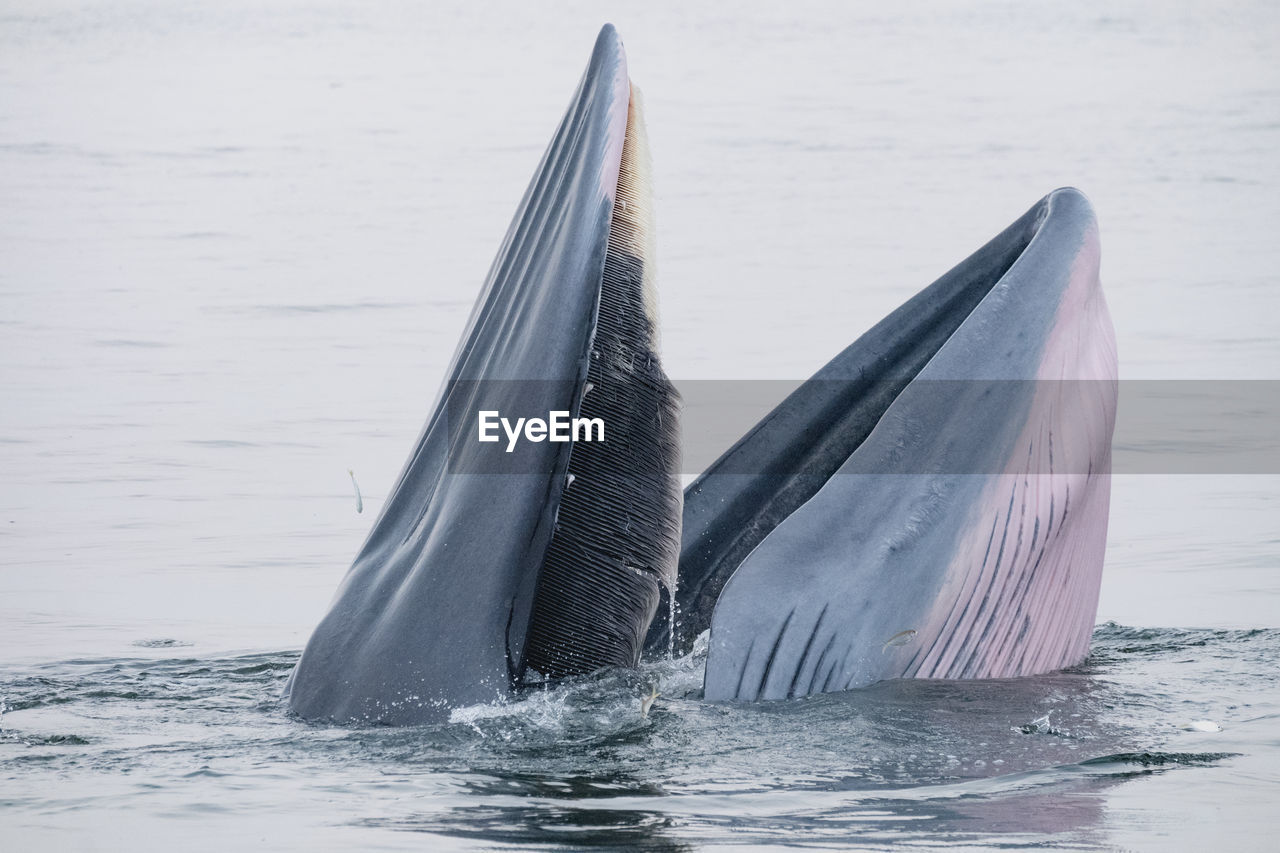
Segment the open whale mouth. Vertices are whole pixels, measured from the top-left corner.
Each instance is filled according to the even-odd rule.
[[[704,693],[711,699],[771,699],[853,687],[893,677],[984,677],[1049,671],[1082,659],[1096,607],[1106,523],[1116,375],[1114,337],[1098,281],[1097,232],[1089,203],[1074,189],[1054,192],[974,255],[883,320],[792,394],[681,494],[677,396],[658,359],[647,148],[641,111],[617,33],[606,25],[569,107],[528,188],[477,301],[437,402],[394,489],[287,683],[290,708],[304,718],[407,725],[447,719],[453,708],[503,699],[522,687],[605,667],[637,665],[643,648],[665,651],[711,629]],[[674,626],[658,605],[664,588],[679,606]],[[555,438],[563,422],[575,438]]]
[[[437,405],[380,516],[299,661],[287,688],[292,709],[304,717],[383,723],[426,722],[446,716],[451,707],[495,700],[526,683],[636,663],[663,587],[674,587],[680,532],[678,399],[657,358],[648,154],[639,96],[630,83],[621,42],[611,25],[601,31],[587,70],[514,218],[472,314]],[[559,442],[529,431],[520,446],[481,439],[480,417],[526,423],[549,413],[600,425],[600,440]]]

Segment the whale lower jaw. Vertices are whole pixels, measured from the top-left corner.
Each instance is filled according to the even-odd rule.
[[[1098,237],[1091,207],[1075,190],[1059,190],[912,302],[910,320],[944,331],[934,353],[908,349],[900,362],[886,361],[884,339],[897,334],[892,316],[827,366],[808,390],[803,387],[687,490],[681,572],[686,618],[708,617],[697,593],[720,586],[709,615],[711,634],[705,682],[707,699],[775,699],[848,689],[891,678],[988,678],[1042,673],[1078,664],[1085,658],[1096,612],[1108,519],[1110,454],[1117,390],[1115,338],[1098,278]],[[853,393],[869,373],[881,397],[852,412],[853,429],[841,430],[837,417],[825,431],[805,418],[832,405],[831,397]],[[744,478],[719,474],[762,450],[793,459],[799,473]],[[842,442],[853,447],[843,458],[831,450]]]

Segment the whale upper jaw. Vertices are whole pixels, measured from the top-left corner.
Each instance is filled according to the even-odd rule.
[[[675,397],[656,356],[643,123],[630,83],[622,43],[612,25],[600,32],[586,71],[521,203],[480,294],[436,404],[404,470],[326,614],[309,640],[286,688],[291,709],[304,718],[405,725],[447,719],[452,708],[500,699],[529,680],[636,663],[662,587],[674,583],[680,517]],[[516,418],[559,412],[608,419],[609,436],[602,445],[526,441],[510,456],[501,443],[479,443],[476,416],[485,410]],[[636,507],[638,521],[619,516],[618,506]]]

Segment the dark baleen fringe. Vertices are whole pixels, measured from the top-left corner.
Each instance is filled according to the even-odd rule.
[[[549,679],[584,673],[606,666],[637,665],[644,637],[661,599],[661,588],[674,589],[679,550],[682,497],[679,481],[678,396],[662,369],[656,351],[654,319],[647,307],[646,263],[651,232],[647,153],[637,94],[633,88],[603,277],[597,324],[579,417],[604,420],[605,442],[576,442],[571,448],[568,483],[558,510],[556,529],[539,575],[523,660],[525,668]],[[517,673],[527,683],[538,679],[531,673]]]

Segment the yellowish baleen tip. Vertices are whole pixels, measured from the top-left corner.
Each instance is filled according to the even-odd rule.
[[[652,185],[651,180],[651,157],[643,114],[643,99],[639,89],[631,83],[626,130],[609,239],[610,249],[625,252],[641,260],[643,272],[642,289],[644,306],[653,334],[652,348],[657,351],[659,329],[656,290]]]

